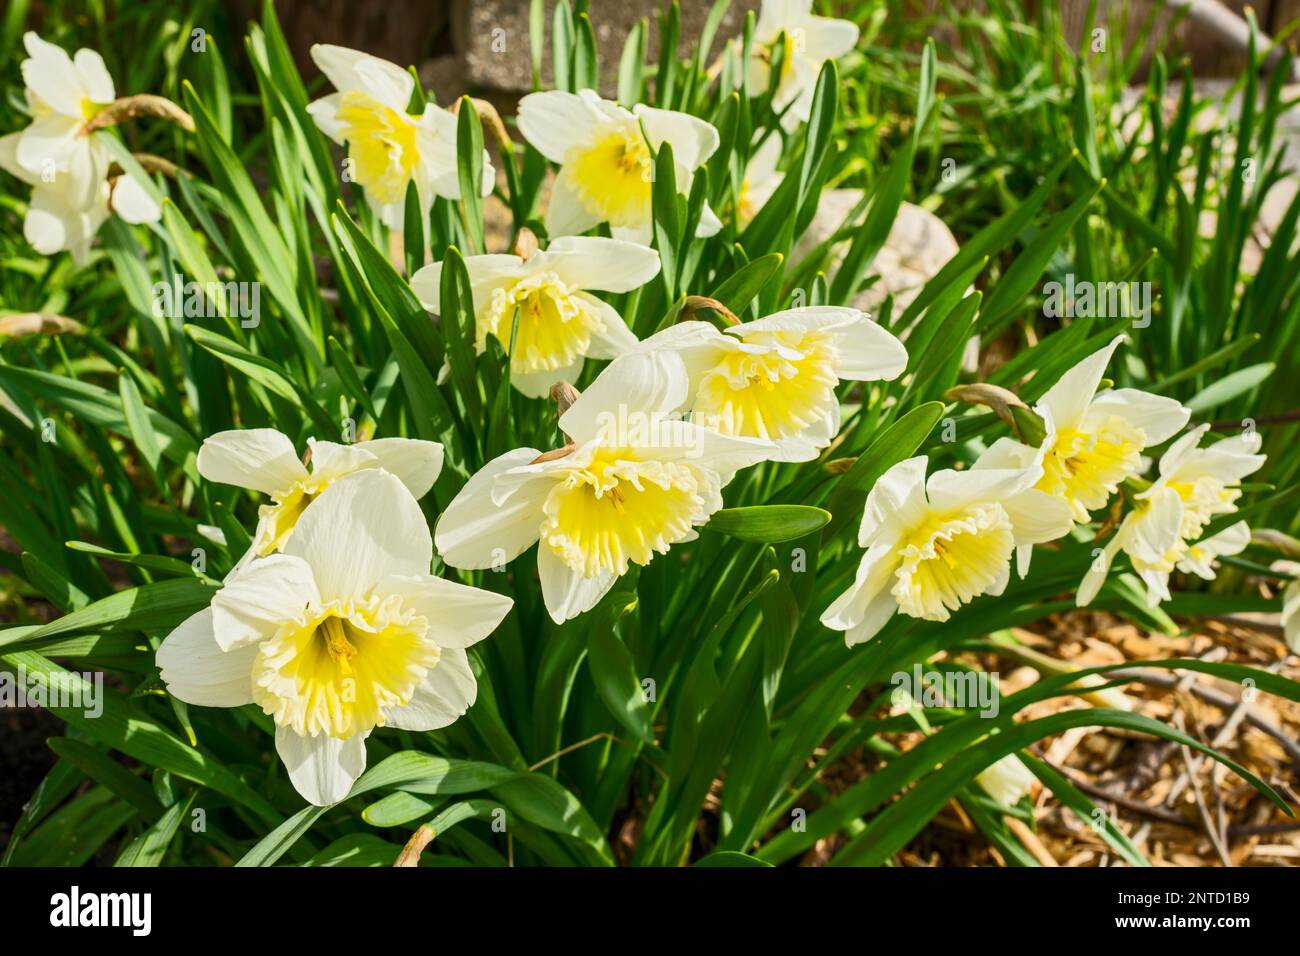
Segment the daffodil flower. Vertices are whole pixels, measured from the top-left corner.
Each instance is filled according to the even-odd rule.
[[[368,202],[388,229],[402,229],[407,186],[414,180],[423,214],[427,218],[435,198],[461,199],[457,165],[457,118],[448,111],[430,103],[417,115],[406,112],[416,85],[413,76],[394,63],[336,45],[316,44],[311,47],[311,58],[338,91],[312,102],[307,108],[320,130],[334,142],[347,145],[351,178],[362,186]],[[491,194],[495,177],[486,149],[483,153],[482,195]]]
[[[691,375],[687,403],[693,420],[726,434],[754,437],[775,442],[774,461],[810,461],[833,440],[840,427],[840,405],[834,390],[842,380],[892,380],[906,368],[907,352],[900,342],[863,312],[847,307],[818,306],[781,311],[756,321],[729,326],[722,333],[706,322],[686,321],[655,334],[641,344],[642,351],[669,350],[680,352]]]
[[[545,251],[535,252],[525,260],[517,255],[494,254],[466,257],[465,264],[470,278],[476,321],[476,346],[481,353],[490,334],[509,351],[516,320],[519,326],[511,363],[511,384],[530,397],[544,396],[554,382],[577,380],[586,358],[613,359],[635,348],[638,342],[617,311],[588,290],[618,293],[631,291],[652,279],[660,269],[658,253],[642,245],[608,238],[568,236],[555,239]],[[412,288],[425,307],[437,312],[440,304],[442,263],[435,263],[419,270],[411,277]]]
[[[1282,560],[1274,562],[1273,569],[1294,576],[1284,588],[1282,598],[1281,622],[1287,646],[1293,654],[1300,654],[1300,563]]]
[[[424,732],[450,725],[474,703],[477,686],[464,649],[490,635],[513,605],[508,597],[430,576],[432,541],[419,505],[395,476],[370,469],[334,482],[306,509],[283,553],[254,560],[228,579],[211,604],[182,623],[162,643],[156,655],[162,678],[173,697],[196,706],[236,707],[254,703],[274,720],[276,748],[297,791],[312,804],[323,806],[342,800],[366,765],[365,739],[377,726]]]
[[[681,358],[670,352],[628,355],[613,361],[559,418],[559,427],[571,440],[567,449],[545,454],[534,448],[515,449],[489,462],[469,480],[442,515],[434,534],[439,553],[450,566],[467,569],[500,567],[536,543],[543,598],[551,618],[559,624],[595,606],[631,564],[645,565],[677,543],[695,539],[698,527],[722,506],[721,490],[739,469],[766,458],[773,450],[768,442],[727,436],[672,417],[685,398],[688,380]]]
[[[196,459],[199,472],[206,480],[257,490],[273,500],[259,509],[259,521],[250,550],[244,561],[282,551],[304,512],[332,483],[355,472],[378,469],[392,473],[417,500],[429,492],[443,465],[443,448],[440,443],[404,438],[385,438],[346,444],[308,439],[311,470],[300,460],[289,437],[273,428],[227,430],[206,438]]]
[[[850,52],[858,42],[859,29],[852,21],[815,16],[811,14],[812,0],[764,0],[752,35],[757,54],[748,63],[747,85],[751,97],[764,93],[770,86],[772,61],[778,44],[782,44],[781,73],[773,102],[773,109],[782,113],[781,124],[788,132],[809,119],[816,82],[822,66],[827,60],[836,59]]]
[[[1116,554],[1122,549],[1130,558],[1134,569],[1147,587],[1147,601],[1152,606],[1169,599],[1168,577],[1176,569],[1211,581],[1215,576],[1213,563],[1217,557],[1239,553],[1251,542],[1247,523],[1242,520],[1205,539],[1202,532],[1214,517],[1235,512],[1242,478],[1262,467],[1266,456],[1259,454],[1261,436],[1253,432],[1227,438],[1205,448],[1197,447],[1210,426],[1202,425],[1182,436],[1164,453],[1159,464],[1159,476],[1149,488],[1134,496],[1134,505],[1104,549],[1097,556],[1075,595],[1079,607],[1090,603],[1103,583]]]
[[[865,550],[854,581],[820,617],[827,627],[844,632],[849,646],[871,639],[898,610],[911,617],[946,622],[954,611],[982,594],[1000,595],[1009,579],[1012,556],[1017,547],[1053,540],[1068,532],[1071,524],[1068,506],[1033,488],[1039,470],[985,467],[982,461],[966,471],[940,470],[926,479],[926,457],[918,456],[895,464],[881,477],[868,495],[857,540]]]
[[[779,136],[774,134],[766,137],[753,154],[746,166],[737,201],[737,220],[742,227],[752,221],[757,214],[780,185],[785,175],[777,169],[784,145]]]
[[[609,223],[612,236],[649,246],[653,232],[651,204],[655,152],[665,143],[671,144],[675,167],[675,180],[678,191],[689,192],[692,175],[720,145],[718,132],[710,123],[689,114],[637,105],[632,112],[588,89],[575,94],[561,91],[534,92],[520,99],[517,124],[524,137],[547,159],[560,165],[553,187],[545,222],[549,236],[581,234],[601,223]],[[706,203],[696,236],[711,236],[721,228],[720,221]]]
[[[1173,399],[1130,388],[1097,391],[1107,364],[1122,338],[1118,337],[1065,373],[1033,407],[1045,424],[1046,438],[1036,450],[1004,438],[995,443],[989,452],[1006,466],[1029,466],[1034,460],[1041,461],[1043,474],[1036,487],[1069,502],[1076,522],[1087,523],[1090,512],[1103,508],[1122,482],[1144,468],[1143,450],[1167,441],[1186,424],[1191,412]]]
[[[14,139],[22,134],[0,138],[0,167],[33,187],[24,223],[24,237],[38,253],[49,256],[67,250],[77,265],[85,265],[89,258],[92,243],[101,225],[114,213],[130,224],[154,222],[161,218],[161,208],[135,178],[125,173],[99,183],[95,198],[89,206],[79,206],[58,177],[52,182],[45,182],[14,161]]]
[[[1015,754],[1008,754],[991,765],[976,776],[975,780],[995,802],[1006,808],[1014,807],[1025,796],[1029,794],[1037,780],[1035,776]]]
[[[61,48],[28,31],[23,38],[29,57],[20,64],[32,123],[19,132],[0,137],[0,167],[34,188],[24,222],[24,237],[40,254],[51,255],[68,250],[79,265],[86,263],[91,243],[101,224],[114,212],[130,224],[158,221],[162,211],[138,181],[126,174],[110,176],[111,158],[107,148],[86,130],[86,124],[115,99],[114,85],[98,52],[82,48],[72,58]]]

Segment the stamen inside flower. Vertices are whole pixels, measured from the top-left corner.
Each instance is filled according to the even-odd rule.
[[[336,119],[343,129],[353,167],[353,178],[380,204],[402,203],[418,157],[416,127],[409,117],[385,106],[367,93],[353,90],[341,94]]]
[[[517,315],[518,330],[511,370],[518,373],[531,373],[568,367],[587,352],[593,335],[603,330],[604,324],[598,312],[585,302],[554,273],[549,271],[535,274],[509,286],[495,288],[481,318],[480,336],[494,335],[508,350]]]
[[[1037,484],[1038,488],[1054,496],[1064,498],[1070,504],[1076,521],[1087,522],[1089,512],[1103,507],[1122,481],[1137,472],[1146,438],[1142,430],[1121,417],[1111,415],[1095,430],[1066,429],[1057,433],[1055,443],[1045,456],[1043,464],[1044,474]]]
[[[760,342],[757,335],[746,339],[748,344],[771,346],[768,351],[737,351],[729,353],[721,363],[703,376],[694,408],[698,420],[724,433],[772,440],[792,436],[826,416],[828,407],[835,400],[834,389],[838,383],[834,370],[834,350],[828,337],[819,333],[764,333]]]
[[[342,740],[384,724],[388,712],[407,703],[441,657],[439,648],[428,636],[428,620],[403,606],[398,595],[381,601],[350,603],[333,602],[323,607],[308,607],[298,619],[285,623],[274,636],[259,647],[252,674],[254,700],[279,725],[305,736],[325,735]]]
[[[593,143],[572,146],[566,156],[562,173],[578,198],[589,212],[614,226],[628,227],[639,225],[649,219],[653,176],[653,157],[638,126],[630,124],[607,133]]]
[[[1216,516],[1230,513],[1235,510],[1235,503],[1241,495],[1241,489],[1235,485],[1227,485],[1222,481],[1210,475],[1203,475],[1190,482],[1169,482],[1168,486],[1178,494],[1183,503],[1182,521],[1180,527],[1180,537],[1189,541],[1199,539],[1206,525]]]
[[[655,552],[663,553],[691,532],[693,516],[699,512],[706,499],[718,495],[703,472],[682,461],[637,461],[630,452],[602,450],[586,466],[576,468],[552,489],[543,507],[546,517],[541,541],[575,571],[589,578],[610,571],[623,575],[630,564],[648,565]]]
[[[897,552],[902,560],[891,592],[903,612],[917,618],[940,621],[948,620],[951,612],[985,592],[1006,573],[1015,544],[1010,520],[1002,506],[995,503],[972,506],[957,514],[933,516],[903,539]]]

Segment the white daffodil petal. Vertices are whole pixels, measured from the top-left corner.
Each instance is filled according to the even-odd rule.
[[[339,120],[338,116],[341,105],[341,93],[332,93],[311,102],[305,107],[319,130],[336,144],[343,145],[347,138],[346,134],[347,126]]]
[[[641,342],[638,348],[639,352],[670,351],[675,353],[683,360],[688,376],[688,396],[698,394],[701,378],[712,369],[729,353],[738,350],[740,346],[735,336],[725,335],[710,323],[696,320],[678,323],[654,334]]]
[[[982,454],[972,466],[972,470],[995,469],[1021,469],[1033,467],[1037,458],[1036,450],[1008,437],[1000,438]]]
[[[1061,499],[1034,488],[1028,488],[1001,498],[1001,503],[1011,520],[1018,546],[1053,541],[1069,533],[1073,525],[1073,515],[1068,503]]]
[[[412,608],[429,621],[429,634],[440,648],[466,648],[487,637],[497,627],[513,605],[512,598],[490,591],[465,585],[428,575],[390,577],[376,588],[379,593],[401,595],[404,605]]]
[[[30,57],[20,64],[24,85],[51,109],[68,116],[82,116],[82,102],[86,95],[79,75],[66,51],[56,45],[43,40],[35,33],[30,31],[24,34],[24,45]]]
[[[1177,564],[1177,569],[1185,573],[1194,574],[1206,580],[1212,580],[1216,577],[1215,562],[1219,557],[1235,555],[1241,552],[1250,544],[1251,534],[1246,521],[1239,521],[1220,532],[1196,542],[1189,547],[1187,553]]]
[[[330,481],[366,468],[379,468],[378,457],[361,447],[363,443],[346,444],[314,439],[308,439],[312,477],[317,480]]]
[[[256,490],[268,495],[285,491],[295,483],[306,478],[308,473],[287,436],[271,428],[254,428],[220,432],[205,439],[197,458],[198,471],[206,480]]]
[[[547,398],[552,386],[559,382],[575,382],[585,366],[585,359],[579,358],[571,365],[548,371],[511,373],[511,385],[527,398]]]
[[[1057,429],[1063,431],[1074,429],[1079,426],[1092,401],[1112,355],[1122,340],[1122,336],[1116,336],[1108,345],[1089,356],[1066,372],[1042,397],[1038,404],[1048,410]]]
[[[23,136],[23,132],[18,132],[0,136],[0,168],[29,185],[35,185],[41,181],[39,174],[31,171],[22,166],[18,161],[17,154],[17,148]]]
[[[811,16],[812,0],[763,0],[755,27],[754,36],[764,43],[769,43],[775,40],[780,32],[804,23]]]
[[[1145,392],[1137,389],[1124,388],[1104,391],[1095,396],[1084,419],[1103,421],[1111,415],[1119,416],[1142,430],[1148,446],[1162,444],[1185,426],[1190,416],[1190,410],[1174,399]]]
[[[587,140],[593,135],[602,118],[582,96],[562,91],[552,90],[527,94],[519,101],[517,115],[518,128],[526,140],[551,162],[563,163],[570,146]]]
[[[1017,756],[1010,754],[992,764],[976,776],[976,782],[998,803],[1007,808],[1012,807],[1029,793],[1037,779]]]
[[[739,470],[772,458],[775,448],[774,443],[760,439],[724,434],[692,422],[664,419],[653,431],[653,441],[638,449],[638,457],[642,460],[685,460],[705,467],[717,473],[724,487]]]
[[[479,290],[485,290],[506,279],[512,279],[520,276],[523,262],[517,255],[488,254],[468,257],[464,260],[474,294],[476,307],[482,306],[479,300]],[[412,290],[425,308],[436,314],[441,310],[441,282],[442,262],[437,262],[424,266],[415,272],[411,279]]]
[[[562,431],[580,445],[595,439],[598,435],[616,425],[617,410],[622,409],[630,416],[658,417],[672,414],[684,407],[687,397],[688,380],[683,362],[677,355],[665,352],[656,352],[647,354],[634,353],[615,360],[602,372],[561,417],[558,424]]]
[[[1293,654],[1300,654],[1300,579],[1295,579],[1290,582],[1284,590],[1281,616],[1287,645]],[[1296,567],[1295,573],[1300,573],[1300,567]]]
[[[414,89],[414,78],[405,70],[395,64],[356,50],[330,44],[313,44],[310,50],[311,59],[340,93],[363,89],[388,107],[405,112]]]
[[[600,360],[611,360],[637,350],[639,345],[637,338],[612,305],[585,293],[577,293],[577,297],[602,318],[602,327],[597,331],[593,331],[590,344],[587,350],[587,357]],[[576,379],[568,378],[571,382]]]
[[[445,647],[440,658],[407,704],[388,713],[385,725],[397,729],[419,732],[436,730],[450,725],[463,715],[476,700],[477,683],[464,649],[456,647]]]
[[[950,470],[944,469],[933,473],[926,484],[926,492],[933,510],[940,512],[955,511],[974,501],[989,500],[1002,501],[1032,485],[1037,476],[1034,472],[1021,469],[989,469]]]
[[[859,626],[863,621],[869,607],[882,590],[887,591],[887,586],[898,564],[895,542],[881,541],[873,544],[863,555],[856,570],[853,584],[833,601],[820,617],[821,622],[832,629],[846,631]]]
[[[1122,524],[1121,527],[1104,548],[1098,549],[1094,548],[1094,556],[1089,568],[1076,593],[1076,606],[1084,607],[1090,604],[1100,590],[1105,581],[1115,557],[1128,533],[1128,528]]]
[[[115,98],[115,89],[113,81],[100,54],[94,50],[82,48],[74,54],[73,60],[85,97],[97,104],[111,103]]]
[[[56,169],[64,176],[70,176],[73,182],[71,187],[78,198],[78,205],[84,205],[88,200],[87,191],[91,186],[96,170],[86,162],[90,159],[90,149],[82,134],[83,120],[52,111],[36,118],[23,132],[15,153],[18,163],[31,173],[42,177],[42,181],[49,181],[48,174]],[[79,169],[73,170],[74,162],[80,159]]]
[[[891,520],[909,522],[924,509],[926,502],[925,496],[927,457],[916,456],[897,463],[886,471],[877,481],[868,494],[859,531],[859,546],[868,547],[878,532]]]
[[[616,293],[629,292],[644,285],[656,276],[660,269],[660,259],[657,251],[638,244],[623,242],[612,238],[565,235],[553,240],[543,254],[546,268],[554,270],[563,280],[578,288]]]
[[[364,598],[384,577],[428,574],[433,551],[427,523],[416,501],[396,477],[379,469],[367,469],[336,480],[305,509],[284,549],[287,554],[305,559],[310,564],[321,595],[325,601]]]
[[[51,187],[36,187],[33,192],[24,222],[24,238],[38,252],[44,255],[51,255],[70,248],[84,232],[79,216],[69,211],[58,194]]]
[[[160,221],[162,213],[160,206],[136,178],[128,174],[123,174],[117,178],[113,185],[110,202],[113,212],[125,221],[132,224],[141,224]]]
[[[820,17],[809,17],[803,24],[803,52],[808,58],[819,61],[838,58],[850,52],[857,44],[859,33],[858,26],[849,20]]]
[[[538,549],[538,569],[545,606],[555,624],[561,624],[596,606],[619,578],[614,572],[604,572],[592,578],[584,577],[572,569],[547,547],[543,546]]]
[[[508,452],[489,462],[472,476],[442,514],[434,533],[438,552],[450,566],[465,569],[479,569],[504,566],[537,541],[542,520],[542,504],[550,489],[549,483],[540,482],[522,487],[502,505],[495,504],[490,493],[498,476],[508,470],[526,465],[541,454],[536,448],[521,448]]]
[[[599,215],[589,210],[582,201],[570,178],[570,174],[562,169],[553,182],[549,203],[545,219],[546,228],[549,235],[558,237],[578,234],[586,231],[601,223]]]
[[[419,499],[429,492],[441,471],[444,459],[444,449],[441,443],[423,440],[393,437],[358,442],[353,446],[375,457],[380,467],[398,477],[415,498]]]
[[[228,576],[222,588],[213,598],[211,605],[216,642],[226,651],[258,643],[273,636],[283,622],[311,604],[319,604],[321,597],[310,566],[303,559],[282,554],[273,554],[250,562]]]
[[[301,736],[286,728],[277,727],[275,737],[276,749],[297,792],[310,803],[317,806],[328,806],[341,801],[346,797],[358,777],[364,772],[366,763],[365,734],[356,734],[345,740],[323,735]]]
[[[1159,472],[1163,477],[1173,475],[1197,447],[1201,439],[1209,430],[1209,424],[1202,424],[1184,434],[1174,441],[1161,457],[1158,467]]]
[[[618,240],[647,246],[651,245],[653,238],[653,223],[649,218],[635,225],[631,226],[611,226],[611,236]],[[697,228],[697,238],[702,235]],[[703,228],[703,219],[700,227]]]
[[[717,149],[720,141],[717,129],[707,122],[689,114],[637,104],[633,111],[641,122],[650,145],[656,150],[665,142],[670,143],[674,160],[688,171],[693,171],[703,164]]]
[[[715,235],[721,231],[723,223],[706,199],[701,211],[700,220],[695,233],[696,238],[707,238]]]
[[[905,370],[908,360],[907,350],[896,337],[864,315],[860,321],[837,331],[834,337],[836,350],[835,373],[841,379],[869,381],[895,379]]]
[[[215,641],[212,608],[205,608],[185,620],[162,641],[156,655],[161,677],[174,698],[198,706],[235,707],[253,703],[251,674],[257,648],[255,644],[228,651]]]
[[[1130,527],[1130,537],[1125,543],[1125,550],[1144,561],[1160,562],[1166,553],[1177,544],[1183,516],[1183,501],[1174,489],[1164,488],[1146,499],[1147,507],[1141,514],[1135,517]]]

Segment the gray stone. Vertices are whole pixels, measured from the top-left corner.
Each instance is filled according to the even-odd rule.
[[[531,90],[531,62],[528,0],[455,0],[453,16],[453,34],[456,48],[465,61],[465,82],[470,85],[520,94]],[[615,92],[618,66],[626,38],[637,22],[646,17],[648,24],[648,63],[656,62],[659,47],[658,18],[665,5],[664,0],[593,0],[588,7],[595,34],[603,95],[611,96]],[[680,48],[683,55],[697,43],[712,4],[707,0],[681,0],[680,11],[682,24]],[[714,39],[714,56],[726,39],[740,34],[746,10],[758,10],[759,0],[733,0]],[[544,87],[551,84],[551,26],[555,0],[546,0],[546,33],[542,70]]]

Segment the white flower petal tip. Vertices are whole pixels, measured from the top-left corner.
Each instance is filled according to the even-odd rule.
[[[295,787],[311,803],[323,806],[342,800],[365,767],[365,739],[374,729],[386,726],[429,731],[451,724],[474,703],[477,685],[464,648],[487,637],[502,621],[514,603],[506,596],[431,577],[432,542],[417,502],[401,479],[387,471],[372,467],[336,479],[305,509],[287,553],[252,559],[234,572],[208,608],[186,620],[163,641],[156,658],[165,684],[178,699],[202,706],[258,706],[275,721],[277,749]]]
[[[976,782],[1001,806],[1011,808],[1032,791],[1037,779],[1034,775],[1016,755],[1010,754],[995,762],[976,776]]]
[[[435,533],[439,551],[450,566],[466,568],[502,567],[536,542],[544,602],[557,624],[593,608],[631,564],[643,566],[678,542],[688,541],[722,504],[721,490],[738,469],[772,455],[772,443],[723,435],[677,417],[687,397],[688,374],[682,359],[672,352],[656,351],[628,355],[612,362],[560,417],[559,427],[574,443],[572,448],[545,455],[533,448],[517,449],[493,460],[471,478],[443,513]]]
[[[374,439],[346,445],[308,438],[311,470],[300,459],[289,437],[272,428],[233,429],[207,437],[200,449],[196,466],[206,480],[255,490],[270,497],[272,502],[261,507],[253,545],[253,556],[263,556],[284,550],[297,522],[309,505],[336,480],[361,471],[377,470],[393,474],[416,499],[428,493],[441,471],[445,449],[437,442],[403,438]]]
[[[546,217],[547,232],[554,237],[582,233],[600,223],[608,223],[616,238],[629,238],[648,246],[652,225],[651,200],[655,152],[666,143],[672,147],[678,190],[689,192],[692,175],[718,147],[719,135],[713,125],[688,114],[639,106],[633,112],[588,90],[572,93],[553,90],[528,94],[519,103],[518,126],[525,139],[549,160],[560,165]],[[719,224],[714,217],[702,217],[698,234],[707,235]]]

